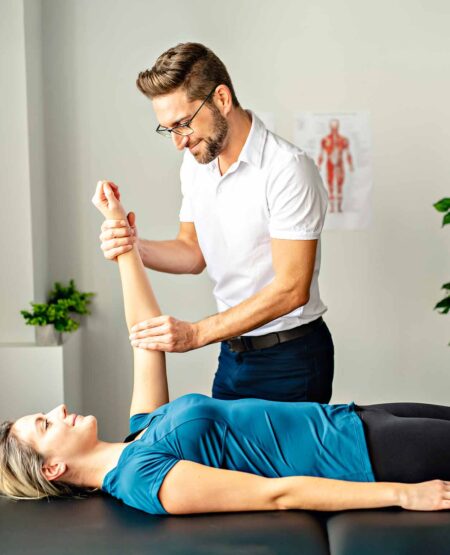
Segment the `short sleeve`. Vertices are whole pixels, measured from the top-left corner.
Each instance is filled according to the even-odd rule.
[[[134,415],[130,417],[129,423],[130,433],[132,434],[141,430],[145,427],[147,420],[148,422],[148,417],[150,413],[140,413],[138,414],[134,414]]]
[[[182,201],[178,219],[182,222],[194,222],[193,214],[191,192],[191,183],[193,179],[193,174],[192,163],[188,157],[188,151],[186,151],[184,155],[182,164],[180,168],[180,177],[182,197]]]
[[[119,498],[132,507],[139,509],[151,514],[164,515],[168,514],[159,500],[158,495],[159,490],[167,474],[180,459],[173,454],[168,452],[162,447],[153,446],[148,449],[137,452],[127,461],[121,471],[120,483],[123,485],[124,491],[117,490]]]
[[[320,174],[313,160],[304,153],[293,154],[291,159],[287,161],[283,168],[274,174],[267,187],[267,199],[270,216],[269,225],[270,236],[274,238],[300,240],[318,239],[323,227],[327,206],[327,194]]]

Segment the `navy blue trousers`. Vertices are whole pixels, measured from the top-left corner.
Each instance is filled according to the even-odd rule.
[[[268,348],[239,353],[231,351],[226,342],[222,342],[218,361],[219,365],[214,378],[212,393],[213,398],[228,400],[244,398],[257,398],[278,401],[306,401],[328,403],[331,399],[334,368],[334,348],[332,338],[327,326],[324,321],[319,327],[302,337]]]

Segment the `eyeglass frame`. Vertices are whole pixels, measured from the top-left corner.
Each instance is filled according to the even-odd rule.
[[[210,97],[216,90],[217,86],[216,84],[211,91],[203,101],[199,107],[193,115],[189,120],[181,124],[175,126],[171,128],[163,127],[159,123],[155,131],[160,135],[164,137],[169,138],[171,133],[175,133],[177,135],[182,136],[186,136],[191,135],[194,131],[190,126],[193,120],[200,110]],[[177,128],[188,128],[192,131],[184,135],[176,131]],[[168,131],[168,135],[162,133],[167,133]]]

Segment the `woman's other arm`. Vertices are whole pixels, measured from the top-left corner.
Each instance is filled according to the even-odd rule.
[[[209,467],[189,461],[182,460],[171,469],[164,480],[159,492],[159,499],[166,511],[172,514],[184,514],[214,512],[284,510],[294,509],[332,511],[400,506],[406,509],[427,511],[450,509],[450,483],[437,480],[416,484],[364,482],[352,482],[323,478],[300,476],[277,478],[266,478],[247,473]]]
[[[135,244],[132,250],[120,255],[118,259],[122,286],[125,314],[128,330],[137,323],[162,314],[160,310],[137,249]],[[130,415],[146,412],[150,412],[169,401],[165,356],[163,352],[155,351],[148,351],[135,348],[133,352],[134,356],[134,382],[130,412]],[[127,221],[126,212],[107,181],[99,181],[92,202],[106,218]]]

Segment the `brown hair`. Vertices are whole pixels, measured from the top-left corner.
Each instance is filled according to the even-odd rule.
[[[43,498],[67,496],[71,497],[82,498],[80,494],[88,492],[83,488],[79,488],[62,482],[47,480],[41,470],[45,459],[34,448],[18,439],[12,431],[13,422],[7,421],[0,424],[0,496],[16,499],[36,500]]]
[[[189,101],[204,99],[214,87],[223,84],[229,88],[232,96],[232,102],[235,107],[240,107],[230,77],[224,64],[210,49],[199,43],[188,42],[179,44],[160,55],[151,69],[139,73],[136,83],[139,90],[150,99],[160,95],[168,94],[181,87],[185,90]]]

